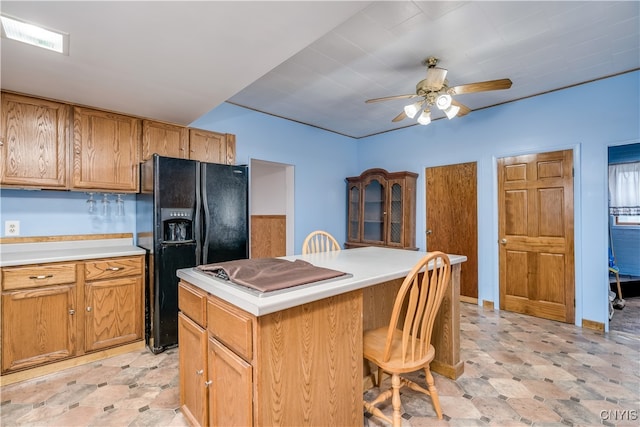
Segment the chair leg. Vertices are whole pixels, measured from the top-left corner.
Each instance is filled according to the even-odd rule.
[[[380,387],[382,382],[383,376],[383,372],[384,372],[382,368],[378,367],[377,385],[379,387]]]
[[[391,380],[393,393],[392,398],[393,415],[392,420],[392,427],[401,427],[402,421],[402,416],[400,394],[401,382],[400,375],[393,373]]]
[[[430,367],[427,365],[424,370],[425,370],[425,374],[427,386],[433,405],[437,415],[438,419],[442,419],[443,416],[439,400],[439,398],[434,379],[430,371]]]

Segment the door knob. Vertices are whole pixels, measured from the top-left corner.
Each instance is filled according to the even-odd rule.
[[[500,240],[500,242],[503,246],[504,245],[507,243],[507,239],[504,238]]]
[[[430,229],[429,228],[426,232],[426,235],[428,235],[432,234],[432,230]]]

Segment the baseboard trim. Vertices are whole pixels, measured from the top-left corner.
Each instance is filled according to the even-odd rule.
[[[594,330],[600,332],[604,332],[605,328],[605,327],[604,323],[594,321],[586,319],[582,319],[582,327],[588,329]]]
[[[482,303],[483,309],[492,311],[495,310],[494,302],[493,301],[483,300]]]

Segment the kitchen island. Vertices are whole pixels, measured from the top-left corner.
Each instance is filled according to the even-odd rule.
[[[180,296],[181,320],[180,336],[181,380],[192,386],[181,385],[181,401],[185,413],[192,423],[216,425],[363,425],[362,397],[364,381],[369,369],[363,362],[362,331],[387,324],[397,290],[407,273],[427,253],[415,251],[370,247],[340,251],[283,257],[290,261],[301,259],[314,265],[348,273],[345,277],[266,293],[262,293],[215,278],[196,269],[180,269],[177,276],[182,279]],[[456,379],[464,369],[459,357],[459,288],[460,264],[466,260],[465,256],[451,254],[452,279],[439,313],[432,341],[437,350],[432,370]],[[199,348],[204,354],[200,361],[195,361]],[[188,377],[191,371],[195,372],[192,383]],[[181,372],[188,365],[188,372]]]

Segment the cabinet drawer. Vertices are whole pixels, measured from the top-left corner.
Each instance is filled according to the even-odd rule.
[[[143,271],[143,264],[142,257],[139,257],[129,257],[113,258],[88,261],[85,264],[85,280],[88,281],[106,279],[136,275],[141,275]]]
[[[207,317],[208,331],[216,338],[246,360],[250,362],[253,356],[252,351],[252,340],[253,320],[249,315],[226,303],[216,298],[209,297],[207,305]]]
[[[181,281],[179,282],[178,295],[178,299],[179,309],[188,317],[202,327],[206,329],[206,294],[195,287],[187,283]]]
[[[53,285],[75,283],[76,281],[76,263],[62,263],[60,264],[35,265],[20,267],[10,267],[2,269],[2,290],[7,290],[31,288]]]

